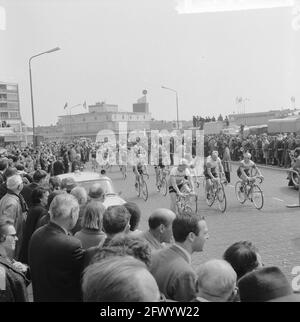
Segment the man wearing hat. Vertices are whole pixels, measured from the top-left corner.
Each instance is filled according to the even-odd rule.
[[[64,178],[61,183],[61,189],[67,191],[65,192],[69,193],[73,190],[72,189],[76,187],[77,185],[75,181],[72,177],[66,177],[68,178]]]
[[[260,269],[253,271],[247,274],[239,280],[238,285],[241,302],[300,302],[300,295],[293,293],[293,290],[289,282],[286,277],[281,270],[277,267],[265,267]]]
[[[25,200],[29,209],[32,205],[32,201],[31,198],[33,190],[39,186],[42,186],[46,184],[47,182],[47,172],[43,170],[36,170],[33,175],[33,182],[27,185],[25,185],[21,193]]]
[[[16,174],[8,178],[6,184],[7,188],[7,192],[4,197],[0,201],[0,217],[5,216],[9,218],[13,221],[18,239],[16,246],[15,257],[18,259],[19,254],[22,241],[24,227],[28,209],[25,201],[21,194],[23,187],[23,181],[20,175]]]

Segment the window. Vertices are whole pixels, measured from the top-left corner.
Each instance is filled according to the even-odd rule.
[[[95,120],[97,120],[97,117],[94,117]]]
[[[19,107],[19,103],[17,102],[8,102],[7,104],[7,108],[16,109],[20,108]]]
[[[16,93],[7,93],[7,100],[10,101],[18,101],[18,94]]]
[[[5,94],[0,94],[0,101],[6,101],[7,99],[7,95]]]
[[[123,121],[125,117],[124,116],[123,114],[122,117]]]
[[[19,118],[20,116],[19,117],[19,112],[10,112],[9,115],[10,113],[10,118],[13,119]]]
[[[7,108],[7,103],[0,102],[0,108]]]
[[[7,85],[7,91],[12,91],[16,92],[18,89],[17,85]]]
[[[0,117],[1,121],[3,119],[8,119],[8,112],[0,112]]]

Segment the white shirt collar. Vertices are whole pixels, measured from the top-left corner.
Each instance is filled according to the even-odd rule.
[[[191,255],[188,251],[181,246],[176,243],[173,245],[175,246],[181,250],[187,257],[188,259],[188,263],[191,264],[192,260]]]

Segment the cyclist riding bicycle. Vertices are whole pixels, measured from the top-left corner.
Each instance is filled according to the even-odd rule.
[[[242,180],[243,184],[247,183],[248,182],[254,182],[256,177],[263,179],[263,177],[260,171],[257,167],[255,163],[251,160],[251,155],[249,152],[245,152],[247,153],[244,153],[244,157],[241,161],[237,170],[237,176]],[[255,171],[255,173],[253,176],[253,171]]]
[[[145,155],[146,157],[146,152],[144,148],[141,144],[140,139],[138,136],[136,139],[136,144],[132,147],[133,159],[134,164],[133,167],[133,171],[135,175],[135,188],[136,186],[137,188],[140,176],[140,175],[144,174],[148,175],[146,164]]]
[[[170,208],[175,214],[176,212],[176,202],[177,196],[181,196],[185,193],[191,193],[191,195],[194,191],[194,186],[193,181],[191,177],[190,172],[188,168],[188,161],[185,159],[181,159],[178,166],[173,167],[171,170],[168,184],[169,186],[170,204],[171,202]]]
[[[157,164],[154,165],[156,181],[156,186],[158,191],[159,191],[159,187],[158,187],[160,180],[160,172],[164,169],[165,169],[167,164],[169,164],[168,162],[169,158],[167,150],[162,146],[161,142],[160,140],[160,144],[159,144],[157,149],[158,157]]]
[[[215,181],[216,182],[220,182],[220,178],[225,177],[224,169],[221,160],[218,155],[218,151],[212,151],[211,156],[208,156],[206,162],[204,172],[206,183],[206,190],[207,198],[209,198],[210,189],[211,189]]]

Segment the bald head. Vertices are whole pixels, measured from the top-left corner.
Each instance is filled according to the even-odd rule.
[[[162,224],[167,227],[171,225],[176,216],[174,212],[168,209],[162,208],[158,208],[160,209],[156,209],[150,216],[148,222],[150,230],[154,230],[156,229]]]
[[[229,300],[236,286],[236,282],[237,276],[231,265],[227,262],[223,260],[218,260],[214,259],[207,262],[200,266],[197,271],[198,281],[198,296],[202,297],[210,301],[219,302],[224,302]]]
[[[161,208],[156,210],[150,215],[148,222],[150,230],[150,231],[155,238],[160,242],[170,243],[172,239],[173,234],[172,231],[172,224],[174,220],[176,217],[175,213],[168,209]]]

